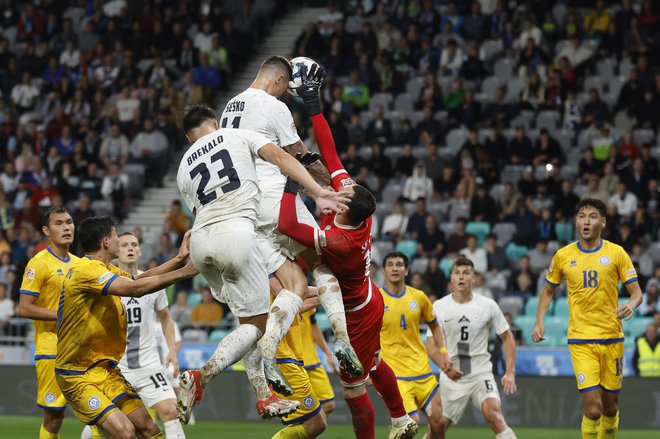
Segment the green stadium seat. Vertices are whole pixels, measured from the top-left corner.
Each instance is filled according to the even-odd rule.
[[[220,341],[230,333],[230,331],[228,330],[219,329],[212,331],[208,339],[209,342],[214,342],[216,343]]]
[[[624,322],[624,333],[630,336],[631,339],[634,339],[643,334],[649,324],[653,322],[652,317],[636,317]]]
[[[510,262],[517,263],[523,256],[527,255],[529,249],[525,246],[521,246],[512,242],[506,247],[505,252],[507,258]]]
[[[551,333],[546,333],[543,341],[536,343],[531,339],[531,333],[533,329],[533,324],[532,328],[528,331],[523,332],[523,337],[524,345],[532,347],[556,347],[558,344],[556,340],[557,337]]]
[[[478,241],[479,245],[483,245],[485,241],[486,236],[490,233],[491,227],[488,222],[478,221],[474,221],[467,223],[465,231],[469,234],[476,236]]]
[[[573,226],[571,222],[567,222],[563,223],[559,222],[555,226],[555,232],[558,241],[561,241],[569,243],[574,241],[574,237]]]
[[[187,301],[189,307],[193,307],[200,303],[202,299],[202,293],[193,292],[188,294],[188,299],[188,303]]]
[[[523,332],[523,334],[532,332],[534,326],[535,316],[521,315],[515,318],[514,321],[515,325],[519,327]]]
[[[527,316],[535,317],[539,299],[535,296],[531,296],[527,301],[524,308],[524,314]]]
[[[562,298],[558,298],[555,302],[554,311],[554,315],[558,317],[561,317],[568,318],[569,314],[568,303],[568,299],[563,297]]]
[[[417,252],[417,241],[413,240],[401,240],[396,246],[395,250],[400,252],[406,255],[410,261],[413,257]]]
[[[439,268],[443,273],[447,279],[449,279],[454,260],[451,258],[443,258],[439,263]]]
[[[551,331],[556,332],[560,334],[565,334],[567,330],[568,323],[566,318],[562,317],[552,316],[546,316],[544,320],[544,326],[546,333]]]

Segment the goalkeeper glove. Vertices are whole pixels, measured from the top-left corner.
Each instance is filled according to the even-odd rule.
[[[320,66],[314,63],[308,71],[306,66],[304,64],[301,68],[301,78],[302,84],[295,89],[297,93],[302,99],[311,116],[313,116],[321,113],[319,93],[320,89],[323,84],[326,74],[324,69]]]

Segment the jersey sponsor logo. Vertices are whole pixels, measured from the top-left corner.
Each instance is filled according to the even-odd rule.
[[[332,228],[331,225],[328,225],[322,230],[326,231],[331,229]]]
[[[52,393],[47,393],[44,398],[44,399],[47,404],[51,404],[55,402],[56,398],[54,394]]]
[[[462,319],[459,319],[458,323],[470,323],[470,320],[464,315],[460,318]]]
[[[607,266],[610,262],[610,258],[607,256],[601,256],[599,260],[600,264],[604,266]]]
[[[308,409],[312,408],[314,404],[314,399],[310,396],[308,396],[303,399],[303,403],[304,407]]]
[[[578,375],[578,380],[579,384],[584,384],[585,380],[586,382],[586,377],[583,372],[582,374],[581,371]]]
[[[412,300],[409,305],[411,310],[417,310],[418,306],[417,302],[413,300]]]
[[[28,279],[34,279],[35,277],[35,273],[34,269],[30,268],[26,270],[25,274],[25,278]]]
[[[570,266],[572,267],[576,267],[577,265],[577,261],[575,260],[571,260],[570,262]]]
[[[100,406],[100,399],[94,396],[89,398],[88,403],[89,408],[93,410],[97,410]]]
[[[114,275],[112,272],[107,272],[105,273],[99,277],[97,281],[99,285],[103,284],[104,283]]]
[[[58,268],[56,271],[58,276],[63,276],[64,274],[62,270]]]

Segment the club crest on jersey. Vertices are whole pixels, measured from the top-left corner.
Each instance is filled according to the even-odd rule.
[[[586,377],[583,373],[579,373],[578,376],[578,380],[579,384],[583,384],[585,382],[586,378]]]
[[[601,256],[599,260],[600,264],[604,266],[607,266],[610,262],[610,258],[607,256]]]
[[[462,319],[459,319],[458,323],[470,323],[470,320],[464,315],[460,318]]]
[[[410,309],[414,311],[415,310],[417,310],[418,306],[417,302],[413,300],[412,302],[411,300],[409,307],[410,305]]]
[[[97,281],[99,285],[100,285],[104,283],[114,275],[114,274],[110,272],[107,272],[105,273],[99,277]]]
[[[312,408],[314,404],[314,399],[310,396],[308,396],[304,398],[303,403],[304,407],[308,409]]]
[[[346,178],[348,179],[344,179],[340,180],[341,185],[345,187],[350,186],[355,184],[353,180],[350,178]]]
[[[47,393],[44,398],[44,399],[47,404],[51,404],[55,402],[56,398],[54,394],[52,393]]]
[[[34,279],[35,275],[35,273],[34,269],[30,268],[26,270],[25,274],[25,278],[28,279]]]
[[[63,276],[64,274],[61,269],[58,268],[56,271],[58,276]]]
[[[131,305],[134,304],[139,305],[139,301],[134,297],[132,297],[128,300],[127,305]]]
[[[90,398],[89,397],[88,404],[89,408],[93,410],[97,410],[100,406],[100,399],[94,396]]]

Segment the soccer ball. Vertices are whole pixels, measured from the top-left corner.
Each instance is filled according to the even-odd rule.
[[[307,71],[309,71],[314,64],[320,64],[310,58],[306,57],[296,57],[291,60],[292,68],[292,77],[290,82],[289,80],[289,85],[288,92],[294,96],[298,96],[297,92],[294,89],[302,84],[301,73],[301,68],[303,65],[307,66]]]

